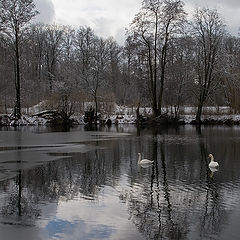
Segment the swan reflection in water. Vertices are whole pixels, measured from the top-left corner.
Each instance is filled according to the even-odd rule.
[[[219,167],[210,167],[209,165],[210,172],[211,170],[210,177],[212,178],[215,172],[219,171]]]

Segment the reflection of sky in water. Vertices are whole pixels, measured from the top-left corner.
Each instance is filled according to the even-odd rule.
[[[77,223],[73,223],[73,222],[66,221],[59,219],[55,219],[50,221],[49,221],[47,226],[46,227],[47,230],[50,237],[55,237],[60,235],[58,234],[64,233],[65,231],[69,232],[73,230],[77,225]]]
[[[74,235],[75,231],[79,237],[78,239],[90,240],[91,239],[109,239],[112,234],[115,230],[111,227],[103,224],[99,224],[94,226],[90,226],[82,220],[74,221],[75,222],[70,222],[66,220],[59,219],[55,219],[51,221],[50,221],[46,227],[47,230],[50,238],[64,238],[71,239],[75,234]]]
[[[96,200],[86,200],[83,195],[76,196],[74,200],[67,201],[59,201],[56,211],[56,217],[51,221],[55,225],[56,218],[61,223],[54,227],[63,229],[59,229],[60,235],[56,230],[55,236],[59,236],[69,240],[84,239],[114,239],[118,240],[125,239],[143,239],[136,229],[132,222],[128,220],[126,221],[129,217],[126,206],[119,201],[118,191],[108,186],[104,186],[100,191]],[[48,229],[49,222],[46,227]],[[68,224],[72,222],[72,226]]]

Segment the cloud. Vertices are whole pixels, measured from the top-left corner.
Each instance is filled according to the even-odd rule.
[[[80,26],[88,26],[92,28],[95,32],[97,34],[103,37],[108,37],[112,36],[115,38],[121,36],[117,40],[121,43],[125,33],[124,28],[128,27],[134,16],[138,11],[141,6],[141,0],[123,0],[119,1],[107,0],[83,0],[79,1],[69,0],[52,0],[55,7],[55,21],[59,23],[72,26],[76,28]]]
[[[40,13],[40,14],[36,16],[35,21],[37,22],[50,23],[54,21],[55,15],[55,11],[54,6],[52,0],[34,0],[35,4],[36,4],[36,8]]]
[[[234,8],[240,8],[240,1],[238,0],[229,0],[225,1],[219,0],[185,0],[184,2],[187,4],[195,5],[199,6],[212,7],[217,8],[221,7]]]
[[[227,26],[227,30],[233,34],[233,35],[237,35],[239,30],[240,25],[239,21],[240,9],[240,1],[238,0],[230,0],[226,1],[218,0],[186,0],[184,1],[185,3],[186,11],[189,13],[193,12],[195,8],[200,7],[206,7],[212,9],[216,9],[225,22]]]
[[[119,1],[115,0],[35,0],[38,9],[41,13],[37,18],[38,21],[42,21],[48,23],[54,22],[65,25],[69,25],[75,28],[82,26],[90,26],[95,32],[98,35],[106,38],[112,36],[121,44],[124,42],[125,36],[125,28],[128,28],[134,17],[141,7],[142,0],[123,0]],[[185,8],[188,13],[191,13],[197,7],[203,7],[216,8],[225,20],[230,32],[236,35],[239,27],[240,1],[238,0],[230,0],[226,1],[218,0],[184,0],[185,4]]]

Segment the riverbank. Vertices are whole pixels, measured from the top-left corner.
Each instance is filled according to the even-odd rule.
[[[156,118],[151,118],[152,111],[148,106],[143,108],[139,108],[139,113],[141,117],[140,125],[144,126],[161,125],[161,124],[176,125],[192,124],[193,125],[197,124],[195,120],[195,113],[196,109],[193,107],[184,107],[181,112],[180,117],[178,118],[173,117],[173,113],[166,108],[162,109],[165,113],[160,117]],[[45,110],[39,111],[39,108],[34,107],[31,109],[36,109],[35,111],[31,111],[31,114],[23,114],[21,119],[15,120],[12,114],[0,114],[0,126],[35,126],[54,125],[61,124],[61,121],[57,122],[50,113],[54,112],[54,110]],[[201,124],[206,125],[240,125],[240,114],[231,114],[228,107],[214,108],[216,107],[205,107],[203,112]],[[137,120],[136,111],[136,107],[128,107],[120,106],[116,105],[112,113],[108,113],[104,112],[99,114],[100,119],[97,124],[106,124],[107,121],[112,123],[110,124],[136,124],[140,122]],[[86,124],[84,121],[84,114],[80,113],[76,113],[70,117],[70,125],[81,125]]]

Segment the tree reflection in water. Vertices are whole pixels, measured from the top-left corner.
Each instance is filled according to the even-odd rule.
[[[197,128],[196,131],[199,137],[199,144],[201,156],[201,161],[202,165],[205,170],[206,182],[206,193],[204,210],[202,216],[200,216],[199,232],[201,237],[205,237],[207,235],[215,234],[220,232],[222,228],[225,224],[228,216],[226,211],[223,206],[224,199],[221,199],[221,191],[218,184],[216,183],[211,171],[208,166],[209,163],[208,158],[209,151],[207,142],[204,142],[204,138],[202,134],[201,128]]]
[[[152,152],[154,164],[152,165],[150,183],[146,178],[142,187],[143,192],[138,192],[133,189],[128,197],[127,202],[129,209],[129,213],[133,222],[137,226],[138,230],[144,234],[148,239],[161,239],[165,238],[170,239],[186,239],[186,227],[183,222],[180,226],[178,222],[174,222],[172,216],[172,211],[171,196],[167,176],[165,153],[165,143],[164,139],[160,142],[158,142],[155,133],[152,138]],[[161,160],[161,164],[159,167],[159,158]],[[140,198],[143,194],[146,198]]]
[[[168,163],[165,155],[170,153],[169,144],[166,144],[165,135],[160,132],[161,138],[157,141],[157,133],[153,134],[151,145],[154,163],[151,169],[151,174],[148,174],[146,169],[141,169],[145,174],[141,175],[141,186],[136,186],[133,182],[130,194],[125,194],[129,212],[130,218],[137,227],[140,232],[142,232],[147,239],[188,239],[188,235],[205,237],[219,233],[226,222],[228,216],[226,211],[223,207],[223,203],[224,199],[221,198],[221,194],[220,185],[211,177],[207,159],[207,144],[204,139],[200,132],[198,135],[199,147],[197,151],[200,152],[200,160],[195,162],[195,169],[188,165],[186,170],[179,169],[183,172],[187,171],[186,175],[187,179],[183,182],[183,186],[178,186],[185,189],[177,190],[176,179],[171,179],[171,183],[169,186],[168,173],[172,174],[174,169],[179,167],[178,163]],[[184,159],[186,150],[184,145],[179,145],[176,155]],[[189,187],[188,182],[191,183],[194,180],[198,181]],[[206,187],[202,181],[205,177]],[[171,186],[173,189],[173,197],[171,194]]]
[[[16,159],[18,159],[16,162],[16,170],[18,173],[14,180],[7,182],[6,189],[8,193],[7,197],[3,201],[1,209],[1,214],[3,217],[3,223],[5,224],[16,225],[31,226],[35,220],[39,217],[40,211],[38,208],[36,200],[33,193],[24,185],[23,181],[24,181],[22,172],[21,168],[21,164],[23,161],[21,151],[16,151]],[[22,140],[21,131],[19,131],[15,139],[17,148],[21,149],[22,144]],[[0,184],[5,184],[4,182]]]
[[[9,195],[5,199],[1,209],[1,214],[3,215],[4,219],[2,222],[5,224],[15,225],[30,226],[34,225],[35,220],[40,216],[40,210],[38,207],[37,202],[33,195],[29,189],[23,186],[22,172],[20,169],[18,175],[16,178],[15,184],[8,186],[12,189],[8,189]]]

